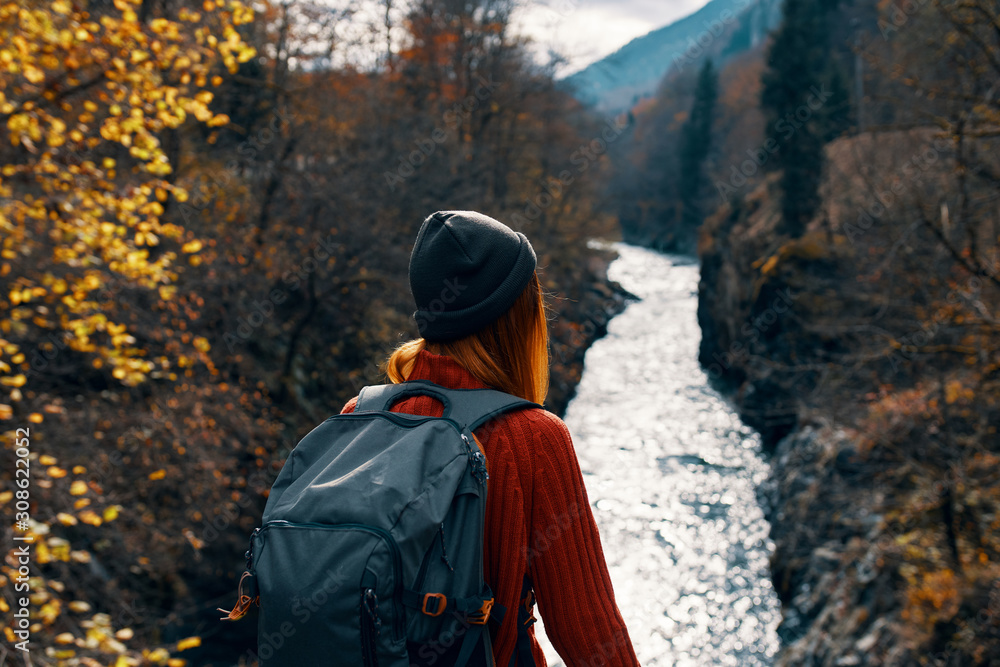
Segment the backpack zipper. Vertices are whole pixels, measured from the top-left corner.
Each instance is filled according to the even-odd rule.
[[[460,436],[465,445],[470,470],[475,480],[482,486],[489,478],[486,458],[478,443],[474,447],[463,431],[463,427],[452,419],[444,417],[412,416],[404,416],[408,413],[376,412],[356,412],[332,415],[326,421],[337,419],[369,419],[373,417],[382,418],[405,428],[412,428],[423,424],[429,421],[443,421],[453,426]]]
[[[251,546],[246,555],[248,568],[252,565],[253,555],[253,537],[263,533],[266,529],[285,528],[299,528],[333,530],[359,530],[371,533],[381,538],[389,547],[393,562],[393,569],[396,581],[393,593],[394,606],[396,611],[393,621],[393,631],[396,638],[402,636],[403,609],[402,598],[402,560],[399,548],[394,539],[388,531],[374,526],[356,523],[326,524],[314,522],[293,522],[278,519],[269,521],[254,530],[251,537]]]
[[[364,667],[378,667],[377,646],[377,641],[380,633],[381,621],[378,614],[378,605],[377,596],[372,588],[367,588],[362,591],[360,611],[361,650]]]

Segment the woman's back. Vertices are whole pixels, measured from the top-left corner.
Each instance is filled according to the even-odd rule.
[[[490,475],[484,541],[484,576],[498,604],[508,609],[499,627],[490,623],[494,655],[499,666],[508,665],[517,643],[518,608],[525,574],[530,578],[550,640],[569,665],[638,665],[631,642],[616,604],[599,537],[569,433],[564,423],[550,412],[539,409],[519,410],[489,422],[475,432],[487,456]],[[470,389],[488,386],[451,358],[422,349],[415,355],[406,380],[426,379],[449,388]],[[440,417],[442,405],[431,397],[412,397],[399,402],[392,411]],[[533,637],[531,651],[537,665],[545,665],[543,652]],[[354,411],[355,398],[344,407],[344,412]]]

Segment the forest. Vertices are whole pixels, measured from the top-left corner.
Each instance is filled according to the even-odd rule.
[[[216,608],[231,605],[249,532],[258,524],[269,487],[297,440],[368,384],[384,381],[380,366],[393,346],[416,336],[406,272],[413,237],[425,215],[441,208],[483,210],[532,238],[549,304],[552,380],[546,407],[562,415],[580,377],[585,350],[631,297],[605,275],[614,253],[588,245],[588,239],[617,239],[700,258],[701,366],[764,439],[776,469],[765,493],[772,507],[773,579],[783,604],[781,665],[994,665],[1000,652],[1000,100],[1000,4],[995,0],[784,0],[780,25],[759,41],[741,14],[694,57],[683,56],[650,96],[628,100],[622,113],[600,113],[580,102],[558,76],[559,56],[541,57],[513,27],[514,0],[313,3],[302,0],[0,0],[0,422],[3,445],[1,602],[7,657],[15,665],[22,609],[30,609],[31,665],[247,665],[254,624],[220,624]],[[31,539],[32,567],[20,568],[18,537]],[[30,606],[20,605],[20,584],[30,584]],[[17,485],[18,469],[30,470],[30,488]]]
[[[249,533],[259,520],[267,490],[295,442],[365,386],[382,380],[379,366],[393,346],[416,335],[406,273],[412,238],[426,214],[443,208],[488,210],[532,237],[546,291],[552,294],[552,410],[564,406],[579,372],[583,349],[625,300],[603,278],[608,254],[586,248],[585,239],[614,233],[613,217],[597,209],[592,183],[604,167],[599,154],[573,155],[607,127],[556,86],[550,70],[532,61],[522,40],[508,32],[509,2],[422,2],[403,8],[388,4],[376,21],[311,3],[60,1],[0,5],[0,121],[0,223],[3,247],[0,268],[0,417],[4,426],[4,550],[1,607],[9,647],[15,644],[18,567],[12,540],[17,502],[28,502],[34,559],[30,576],[33,664],[232,664],[255,635],[253,624],[223,626],[214,608],[230,604]],[[15,450],[23,446],[30,467],[30,495],[13,485]]]

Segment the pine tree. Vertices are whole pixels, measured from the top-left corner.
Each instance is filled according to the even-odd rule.
[[[830,95],[827,101],[823,106],[821,120],[823,124],[824,133],[823,138],[826,143],[839,137],[849,130],[855,123],[852,113],[850,94],[848,90],[847,80],[840,67],[832,64],[828,83],[828,87]]]
[[[682,206],[681,219],[684,236],[690,237],[701,224],[703,218],[702,201],[708,181],[705,171],[705,163],[711,147],[712,120],[718,93],[718,76],[711,59],[707,59],[700,71],[690,116],[682,129],[680,153],[680,197]]]
[[[782,231],[793,237],[801,236],[819,204],[818,190],[823,166],[822,150],[826,132],[822,105],[828,102],[816,92],[824,80],[830,50],[823,27],[829,3],[818,0],[786,0],[784,6],[784,21],[775,34],[768,56],[768,70],[764,73],[761,103],[768,117],[766,132],[767,140],[777,145],[776,164],[784,170],[780,181],[782,193]]]

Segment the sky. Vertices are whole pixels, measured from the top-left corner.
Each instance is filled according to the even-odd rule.
[[[518,34],[530,37],[534,43],[534,51],[539,62],[547,63],[549,49],[559,52],[567,60],[555,72],[557,77],[566,76],[613,52],[633,39],[689,15],[706,4],[709,0],[515,0],[516,7],[511,18],[511,28]],[[351,20],[337,21],[337,39],[342,44],[353,44],[359,48],[345,50],[333,64],[340,65],[346,62],[362,67],[373,66],[376,57],[384,54],[384,32],[382,28],[386,0],[315,0],[316,4],[340,11],[350,8]],[[397,48],[406,37],[404,21],[409,2],[405,0],[392,0],[392,38]]]
[[[531,0],[515,14],[513,25],[519,33],[529,36],[538,43],[535,48],[543,55],[551,47],[567,58],[567,63],[556,71],[559,76],[567,75],[613,52],[633,39],[690,14],[706,4],[708,0]]]

